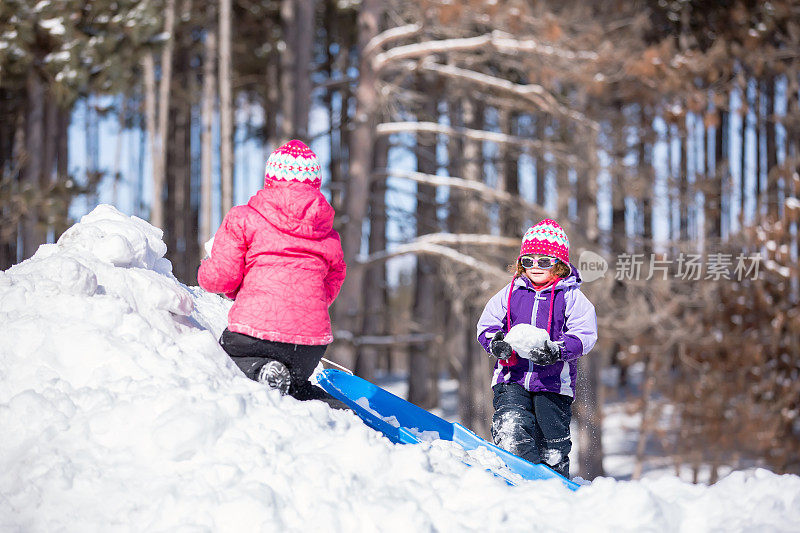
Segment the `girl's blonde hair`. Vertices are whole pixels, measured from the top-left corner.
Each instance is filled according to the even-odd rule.
[[[554,275],[560,278],[565,278],[569,276],[571,272],[571,267],[567,264],[559,260],[559,262],[554,266],[552,271]],[[508,271],[514,273],[515,277],[520,277],[524,274],[525,270],[518,259],[515,264],[508,266]]]

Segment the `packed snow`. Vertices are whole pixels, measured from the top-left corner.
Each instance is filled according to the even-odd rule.
[[[528,358],[531,351],[536,348],[541,348],[550,337],[546,330],[531,324],[517,324],[512,327],[504,339],[514,350],[520,357]]]
[[[573,493],[556,481],[524,481],[512,487],[483,468],[468,466],[469,456],[450,443],[436,440],[418,445],[393,445],[349,412],[332,410],[319,401],[297,402],[245,378],[216,343],[230,304],[220,297],[181,284],[173,277],[160,230],[107,206],[99,206],[54,243],[42,246],[32,258],[0,274],[0,471],[0,531],[464,531],[797,531],[800,523],[800,476],[774,474],[762,469],[732,473],[713,486],[693,485],[671,476],[632,482],[601,478]]]

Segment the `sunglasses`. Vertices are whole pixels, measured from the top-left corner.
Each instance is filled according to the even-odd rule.
[[[542,269],[551,269],[560,261],[556,258],[546,256],[537,258],[535,258],[528,256],[524,256],[520,259],[520,263],[524,269],[528,269],[536,267]]]

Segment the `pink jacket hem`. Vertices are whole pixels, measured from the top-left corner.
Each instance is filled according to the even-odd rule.
[[[276,331],[265,331],[254,328],[244,324],[232,323],[228,325],[228,330],[264,340],[293,344],[312,345],[325,345],[330,344],[333,340],[333,336],[329,335],[321,337],[288,334]]]

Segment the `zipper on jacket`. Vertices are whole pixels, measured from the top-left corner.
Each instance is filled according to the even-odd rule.
[[[531,320],[531,324],[536,327],[538,327],[536,323],[537,321],[538,312],[538,308],[540,297],[539,299],[539,294],[537,291],[533,291],[535,300],[534,303]]]
[[[535,291],[532,291],[534,295],[534,303],[532,312],[531,323],[534,327],[538,327],[536,323],[537,321],[539,301],[539,292]],[[525,373],[524,382],[525,383],[524,387],[529,391],[531,387],[531,382],[533,375],[533,368],[532,363],[530,359],[528,359],[528,368]]]

